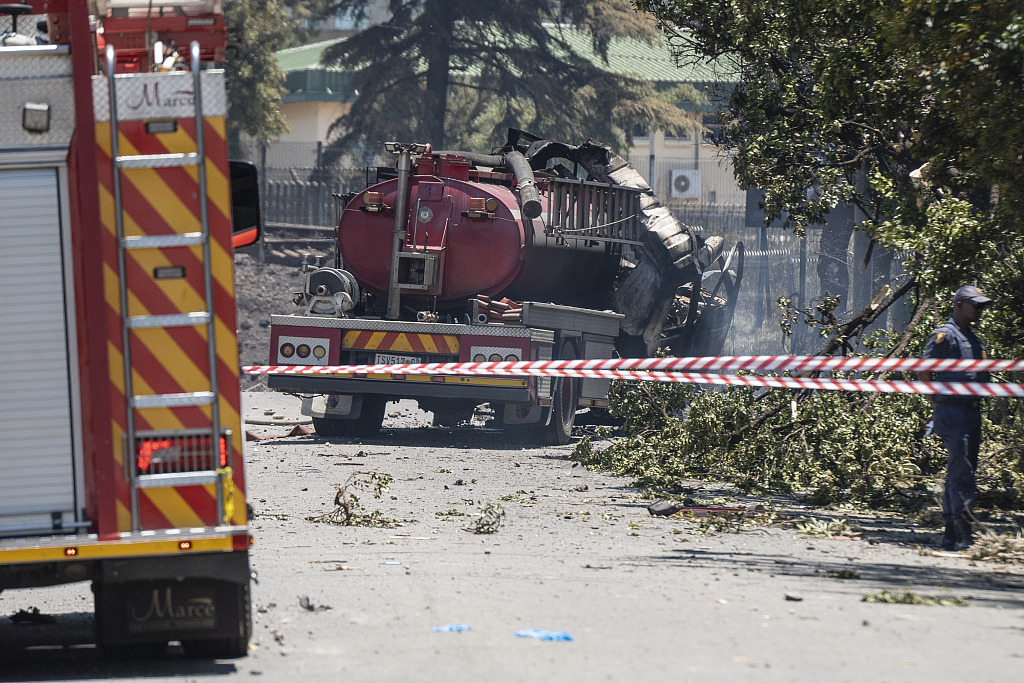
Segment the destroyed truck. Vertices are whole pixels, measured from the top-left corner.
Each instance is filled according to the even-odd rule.
[[[511,130],[506,144],[489,154],[432,150],[429,145],[388,143],[386,149],[397,156],[396,167],[377,169],[377,182],[345,198],[337,227],[334,265],[303,261],[303,289],[294,296],[300,314],[271,316],[270,365],[313,366],[646,357],[663,347],[685,355],[720,352],[742,270],[742,244],[724,254],[722,237],[702,237],[702,230],[681,224],[631,165],[595,140],[579,146],[539,139],[522,131]],[[409,398],[434,415],[435,424],[453,424],[469,418],[478,404],[489,403],[499,424],[533,433],[549,444],[567,443],[578,407],[606,407],[607,380],[536,377],[428,375],[395,372],[376,374],[269,374],[268,387],[303,396],[303,413],[312,417],[317,433],[324,436],[364,436],[379,432],[387,401]]]

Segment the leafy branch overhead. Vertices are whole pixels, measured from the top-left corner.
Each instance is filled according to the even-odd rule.
[[[470,0],[393,0],[389,5],[391,17],[326,50],[323,62],[352,73],[352,88],[359,94],[350,111],[335,123],[334,153],[348,152],[362,143],[373,147],[392,139],[431,142],[436,150],[452,146],[492,146],[508,127],[522,128],[555,139],[597,138],[620,145],[634,125],[650,125],[677,133],[695,126],[680,110],[657,97],[654,88],[644,79],[616,75],[601,66],[611,40],[618,35],[651,42],[659,39],[653,20],[635,11],[626,0],[577,0],[555,3],[544,0],[507,0],[483,3]],[[341,0],[337,7],[357,19],[365,17],[371,4],[364,0]],[[600,59],[587,58],[571,39],[578,28],[590,32],[590,48]]]
[[[866,231],[884,247],[912,252],[907,265],[925,294],[945,301],[950,290],[971,280],[1000,295],[988,316],[988,331],[996,344],[1015,357],[1024,351],[1024,70],[1024,11],[1020,4],[994,0],[963,0],[880,3],[869,0],[827,0],[823,2],[741,0],[725,3],[702,0],[636,0],[635,6],[654,15],[680,59],[716,59],[734,64],[742,76],[724,115],[723,142],[734,150],[736,175],[741,184],[765,190],[764,208],[768,220],[780,218],[798,232],[822,219],[840,201],[851,201],[861,209]]]

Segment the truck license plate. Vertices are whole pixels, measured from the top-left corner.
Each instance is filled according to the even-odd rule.
[[[377,353],[375,357],[375,364],[413,364],[420,363],[422,359],[415,357],[389,354]]]

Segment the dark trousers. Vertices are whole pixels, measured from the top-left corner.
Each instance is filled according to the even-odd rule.
[[[943,502],[943,516],[946,521],[954,520],[962,517],[973,508],[976,494],[976,482],[975,477],[981,438],[981,412],[978,408],[963,406],[936,404],[934,412],[934,432],[942,438],[947,454],[947,469]]]

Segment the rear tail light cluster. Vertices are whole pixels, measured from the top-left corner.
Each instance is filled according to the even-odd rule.
[[[514,347],[479,347],[475,346],[471,348],[471,358],[473,362],[499,362],[503,361],[512,362],[517,362],[521,360],[522,350]]]
[[[283,364],[323,365],[328,363],[329,347],[329,339],[287,337],[283,336],[279,339],[277,351],[278,355],[277,362]]]
[[[135,438],[136,472],[140,475],[177,473],[203,471],[213,471],[229,464],[230,432],[225,431],[214,446],[212,436],[209,432],[193,432],[153,433],[140,434]]]

